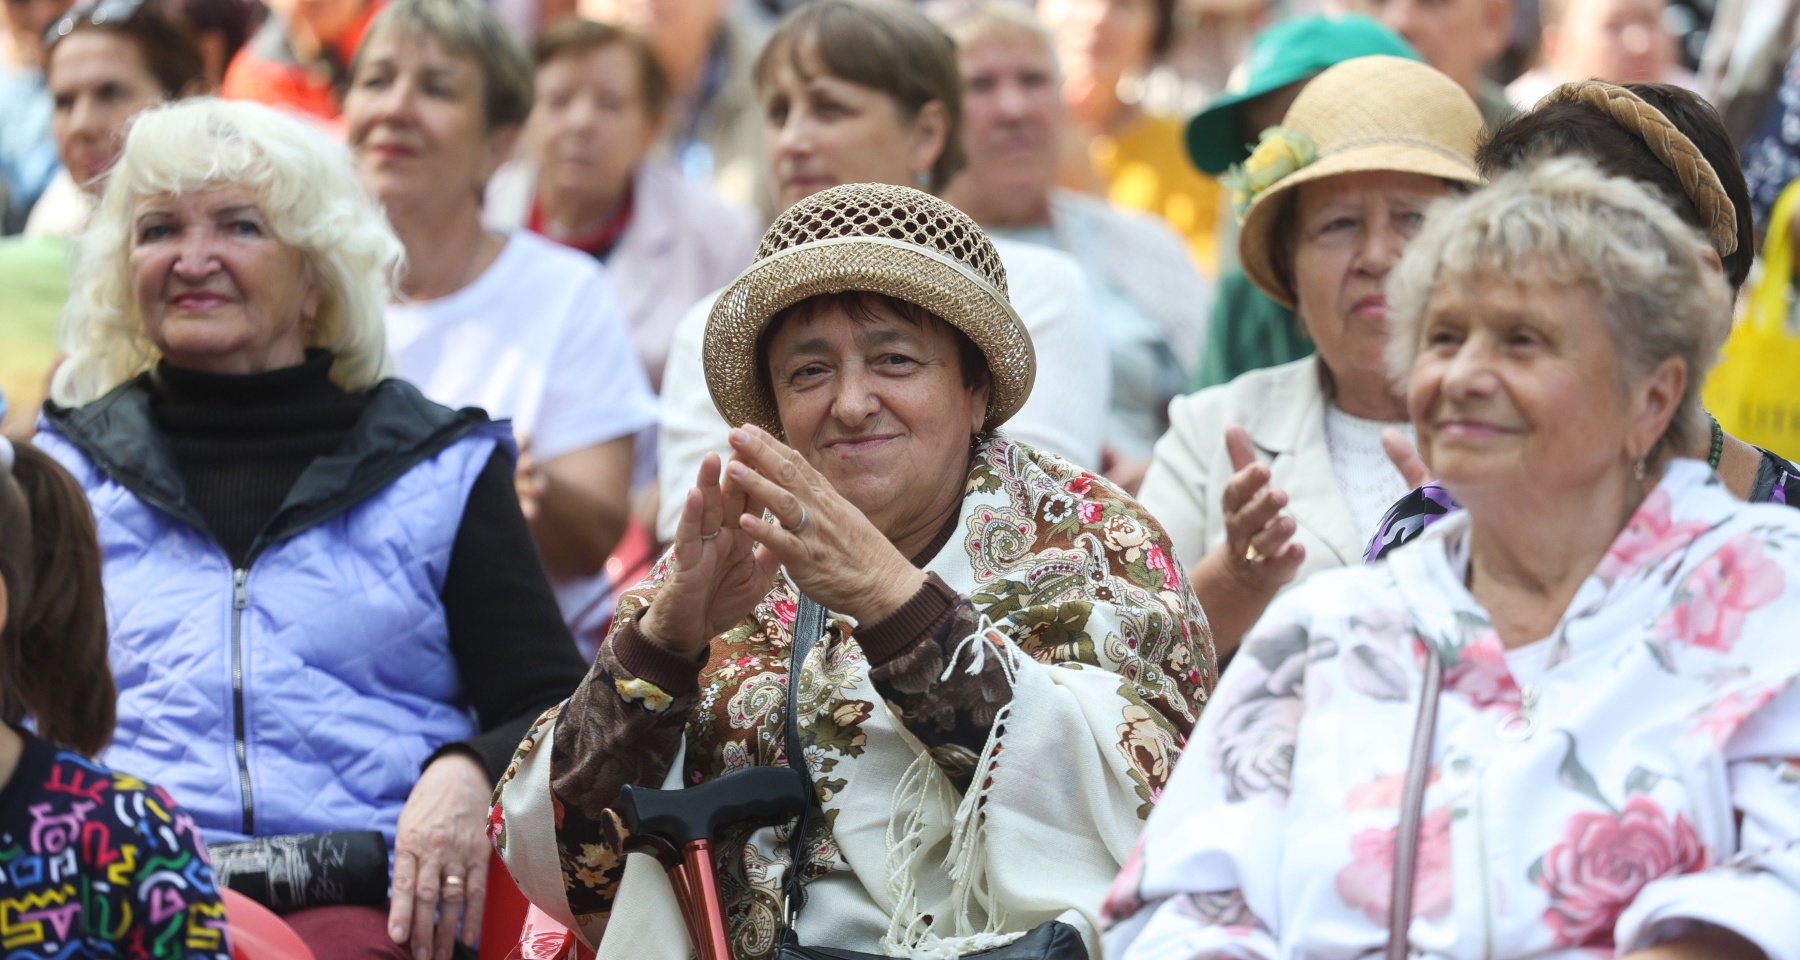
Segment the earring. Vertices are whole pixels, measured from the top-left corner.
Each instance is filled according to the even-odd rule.
[[[1635,479],[1640,482],[1644,480],[1646,472],[1646,457],[1640,456],[1637,461],[1635,471]]]
[[[930,181],[930,176],[928,171],[920,171],[915,176],[915,184],[918,189],[925,190],[929,187]]]

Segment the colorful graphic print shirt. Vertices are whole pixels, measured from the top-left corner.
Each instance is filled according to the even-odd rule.
[[[104,767],[23,731],[24,750],[18,770],[0,791],[0,959],[9,960],[112,958],[119,960],[230,960],[230,945],[224,912],[199,832],[163,789]]]
[[[1402,795],[1428,656],[1445,665],[1423,801],[1409,941],[1415,953],[1443,960],[1586,960],[1623,954],[1677,937],[1698,921],[1732,929],[1776,960],[1800,959],[1800,643],[1800,512],[1735,500],[1703,462],[1673,461],[1544,639],[1508,650],[1467,586],[1469,516],[1459,511],[1383,562],[1320,573],[1276,600],[1232,662],[1108,901],[1107,956],[1113,960],[1375,956],[1386,943]]]

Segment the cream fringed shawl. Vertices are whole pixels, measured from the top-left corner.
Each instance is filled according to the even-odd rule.
[[[1128,497],[1066,463],[995,435],[980,448],[954,536],[926,568],[973,602],[983,628],[959,643],[949,670],[976,669],[985,658],[1000,658],[1014,694],[991,728],[968,795],[960,796],[923,746],[888,709],[878,706],[860,719],[853,749],[840,736],[844,704],[883,704],[848,621],[836,618],[806,662],[800,695],[800,725],[818,795],[831,827],[830,872],[810,883],[798,930],[802,942],[899,956],[942,957],[1002,943],[1046,920],[1061,919],[1080,928],[1097,958],[1098,907],[1161,790],[1216,673],[1204,617],[1158,526]],[[662,869],[647,855],[630,855],[609,914],[576,916],[569,907],[553,824],[548,744],[556,721],[554,710],[531,731],[497,796],[496,829],[506,863],[532,902],[600,946],[600,957],[681,959],[690,955],[687,936]],[[785,831],[767,827],[751,835],[751,861],[767,865],[766,884],[787,870]],[[675,762],[664,787],[675,787],[696,758]],[[781,710],[776,709],[764,735],[780,738]]]

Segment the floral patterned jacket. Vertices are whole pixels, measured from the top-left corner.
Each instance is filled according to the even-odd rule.
[[[1546,640],[1504,651],[1487,615],[1464,587],[1469,516],[1458,511],[1380,564],[1323,573],[1276,602],[1228,671],[1185,757],[1109,899],[1108,956],[1122,960],[1364,956],[1386,944],[1399,806],[1426,655],[1447,663],[1425,800],[1410,943],[1433,958],[1609,957],[1677,936],[1697,921],[1725,926],[1757,944],[1774,960],[1800,958],[1800,692],[1792,688],[1800,669],[1800,514],[1783,507],[1737,503],[1702,462],[1677,459],[1628,523]]]
[[[946,936],[977,931],[950,928],[950,908],[928,898],[949,885],[941,873],[911,882],[919,901],[910,911],[889,868],[893,821],[937,803],[949,812],[978,783],[980,812],[943,816],[945,831],[977,823],[990,852],[987,883],[997,905],[1015,888],[1020,907],[965,919],[990,932],[1017,932],[1069,909],[1092,916],[1163,785],[1216,677],[1204,618],[1159,526],[1135,502],[1098,477],[996,434],[977,445],[961,511],[934,556],[920,560],[943,603],[896,644],[890,623],[861,625],[833,616],[802,677],[800,729],[822,811],[807,870],[808,900],[800,925],[829,931],[827,945],[870,951],[909,923],[943,921]],[[656,600],[667,557],[621,601],[613,629],[581,690],[533,729],[499,790],[491,827],[497,846],[532,900],[600,943],[618,909],[628,835],[614,807],[623,784],[672,785],[671,766],[684,746],[679,783],[696,784],[755,765],[785,765],[784,732],[788,662],[798,594],[784,577],[749,618],[714,640],[703,664],[675,662],[634,635],[637,615]],[[789,866],[785,827],[730,830],[718,846],[733,953],[742,960],[767,956],[779,931],[780,883]],[[547,786],[555,813],[554,853],[520,823]],[[1016,845],[1048,823],[1093,841],[1024,855]],[[1062,875],[1031,865],[1031,856],[1068,857],[1072,867]],[[958,656],[985,644],[996,651],[982,658]],[[919,759],[933,782],[919,786]],[[994,762],[1004,735],[1005,762]]]

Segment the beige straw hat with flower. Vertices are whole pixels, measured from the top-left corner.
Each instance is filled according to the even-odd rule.
[[[1271,298],[1292,310],[1296,298],[1274,268],[1274,250],[1289,239],[1273,235],[1292,190],[1304,183],[1346,173],[1372,171],[1415,173],[1467,184],[1483,183],[1473,156],[1484,126],[1477,107],[1460,86],[1429,65],[1393,56],[1370,56],[1347,60],[1323,72],[1307,84],[1286,113],[1281,126],[1266,130],[1251,157],[1222,178],[1232,191],[1242,226],[1239,241],[1240,261],[1248,277]]]
[[[800,201],[776,219],[763,238],[754,262],[720,295],[708,319],[703,355],[708,388],[720,413],[733,425],[748,422],[783,436],[758,346],[771,319],[788,307],[814,296],[853,291],[884,294],[918,305],[966,334],[985,356],[991,384],[984,430],[997,427],[1018,411],[1032,391],[1036,358],[1030,336],[1010,302],[1004,269],[990,239],[968,215],[931,194],[906,187],[882,184],[851,184],[831,188]]]

